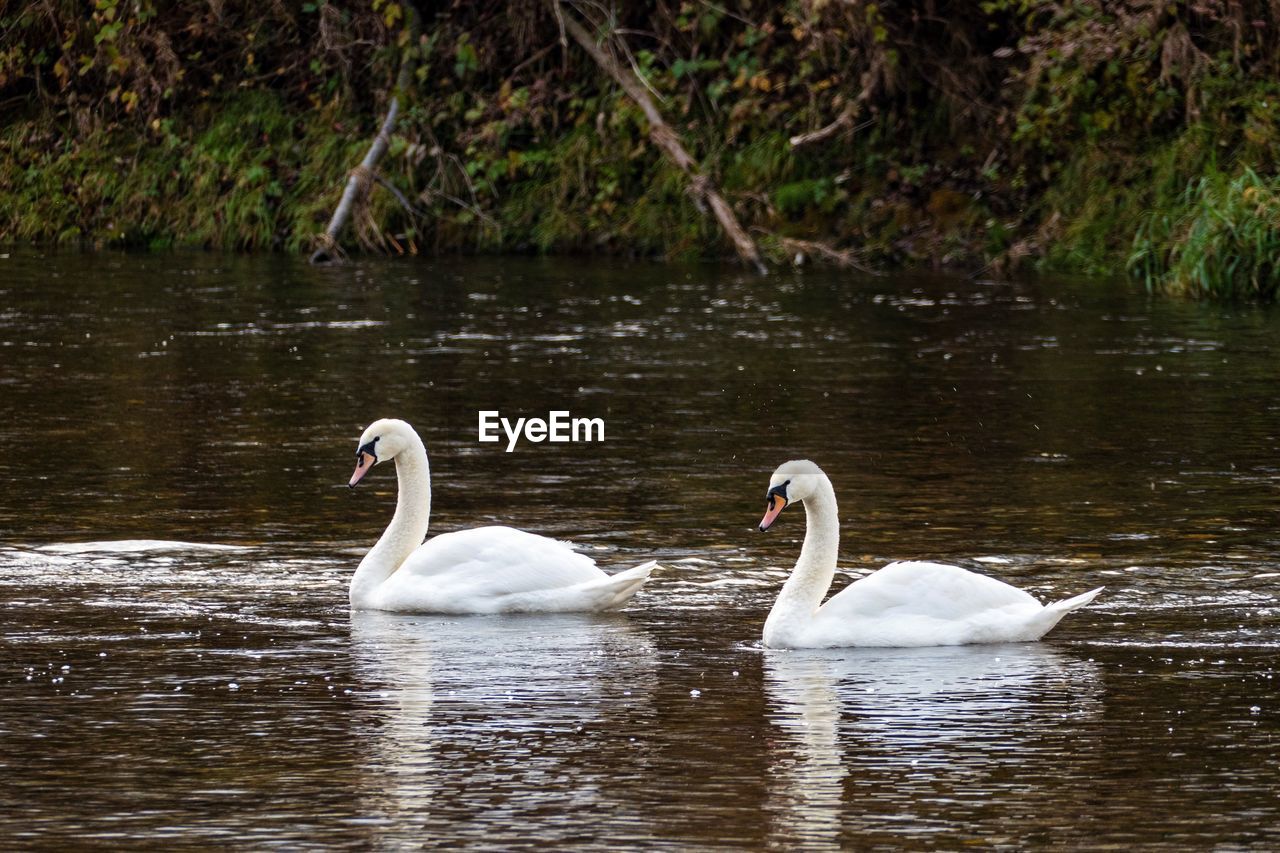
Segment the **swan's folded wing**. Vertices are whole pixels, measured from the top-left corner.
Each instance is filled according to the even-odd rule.
[[[824,616],[858,618],[924,617],[943,620],[962,620],[987,612],[1014,606],[1040,607],[1040,603],[1028,593],[1003,582],[955,566],[924,562],[900,562],[890,564],[868,576],[855,581],[824,604],[819,610]]]
[[[397,572],[429,581],[432,590],[438,595],[498,596],[567,587],[606,577],[592,560],[559,541],[503,526],[491,526],[443,534],[430,539],[417,549]]]

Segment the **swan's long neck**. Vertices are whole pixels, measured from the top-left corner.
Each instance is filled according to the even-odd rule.
[[[790,644],[786,640],[807,625],[820,605],[834,578],[839,544],[839,522],[837,502],[830,481],[823,475],[817,489],[803,501],[806,514],[806,534],[800,555],[790,577],[784,585],[766,621],[764,632],[766,645]]]
[[[422,543],[428,530],[431,498],[429,467],[425,447],[415,434],[409,445],[395,457],[398,486],[398,496],[395,514],[380,539],[365,556],[353,576],[350,587],[350,600],[353,607],[366,607],[379,586],[392,575]]]

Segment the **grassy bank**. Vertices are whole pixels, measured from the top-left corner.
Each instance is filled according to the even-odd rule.
[[[1153,289],[1214,297],[1273,297],[1280,229],[1275,152],[1280,135],[1277,20],[1269,3],[1061,4],[1025,0],[893,5],[793,0],[776,6],[690,2],[637,6],[605,19],[597,6],[564,4],[643,78],[663,114],[774,262],[791,262],[797,241],[814,242],[866,264],[1130,274]],[[416,69],[378,185],[358,211],[347,239],[351,247],[389,252],[580,252],[700,257],[728,254],[728,242],[687,192],[688,179],[650,141],[645,115],[579,50],[562,44],[550,3],[421,4],[422,38],[410,38],[401,4],[208,7],[100,0],[88,19],[70,1],[0,13],[6,48],[0,51],[0,240],[303,251],[312,244],[378,125],[402,60]],[[819,139],[795,146],[791,138],[817,132]]]

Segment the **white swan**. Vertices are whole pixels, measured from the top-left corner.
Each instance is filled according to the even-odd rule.
[[[804,502],[807,520],[806,534],[798,561],[766,620],[763,633],[764,645],[775,648],[820,648],[858,646],[895,647],[936,646],[1038,640],[1066,614],[1089,603],[1103,588],[1045,606],[1029,594],[1005,583],[954,566],[925,562],[896,562],[854,582],[823,604],[822,600],[834,577],[839,540],[839,523],[834,489],[825,473],[810,460],[787,461],[774,472],[766,498],[766,512],[758,528],[765,532],[789,503]]]
[[[424,543],[429,521],[431,494],[427,449],[411,426],[400,419],[381,419],[368,426],[359,440],[356,469],[348,485],[354,487],[377,463],[395,459],[398,484],[396,513],[382,536],[362,560],[350,583],[351,608],[423,613],[480,613],[602,611],[621,608],[645,582],[656,563],[652,561],[609,577],[593,561],[562,542],[503,526],[482,527],[439,535]]]

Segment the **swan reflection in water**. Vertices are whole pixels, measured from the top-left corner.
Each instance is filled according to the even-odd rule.
[[[772,724],[787,734],[774,761],[773,834],[784,842],[838,843],[852,834],[877,827],[895,834],[954,826],[956,801],[971,797],[976,808],[1003,785],[1024,786],[1053,773],[1054,761],[1089,747],[1080,725],[1101,717],[1102,687],[1099,667],[1091,662],[1037,643],[895,649],[766,651],[764,678]]]
[[[451,836],[470,830],[494,844],[522,824],[518,817],[536,815],[541,841],[567,840],[575,830],[575,811],[605,809],[619,821],[644,819],[633,804],[611,796],[618,775],[637,771],[644,754],[627,735],[651,722],[657,673],[652,639],[625,616],[569,614],[482,616],[415,616],[372,611],[352,611],[350,626],[356,668],[375,712],[375,724],[357,736],[370,742],[367,815],[374,821],[422,828],[449,824]]]

